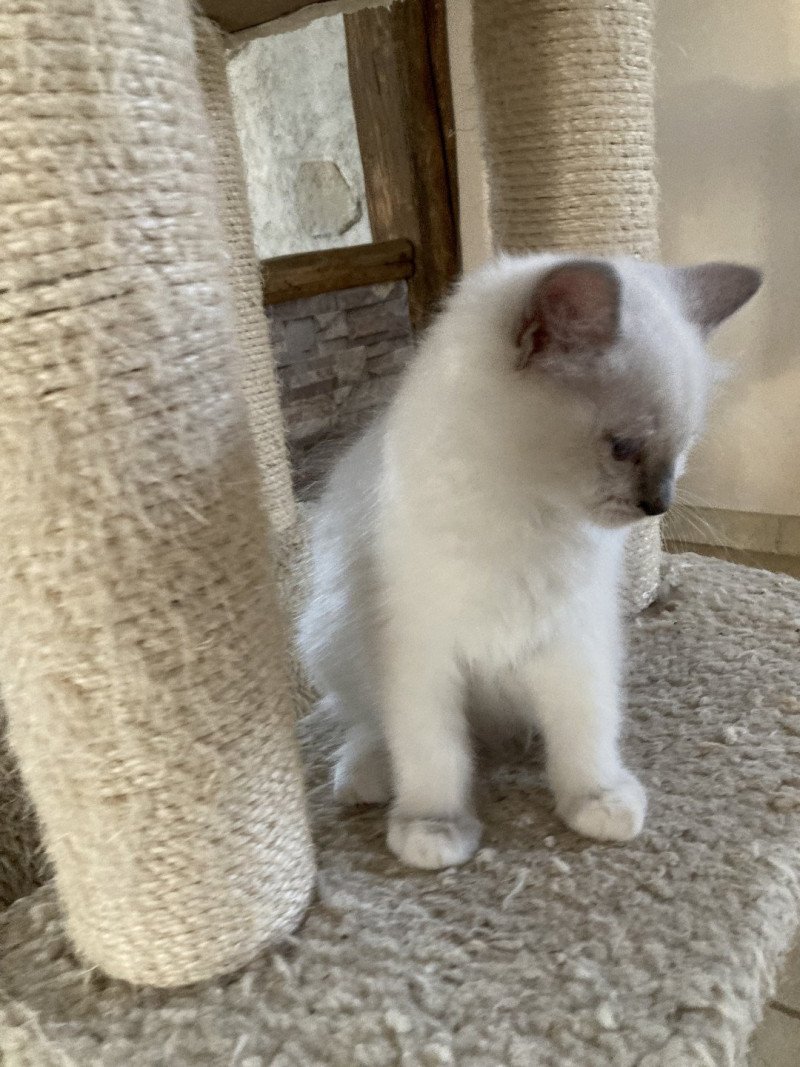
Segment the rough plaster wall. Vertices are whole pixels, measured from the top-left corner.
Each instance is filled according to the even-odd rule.
[[[235,117],[243,151],[258,258],[371,241],[371,235],[365,205],[364,183],[349,86],[343,20],[340,16],[321,19],[300,30],[250,41],[230,57],[229,72]],[[347,187],[335,176],[337,167]]]

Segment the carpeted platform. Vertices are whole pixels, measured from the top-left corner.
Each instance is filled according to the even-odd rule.
[[[10,1067],[138,1065],[261,1067],[440,1067],[685,1067],[746,1063],[747,1042],[796,925],[800,903],[800,584],[794,579],[685,555],[669,563],[670,593],[633,625],[629,759],[650,790],[650,814],[644,835],[634,844],[608,846],[579,839],[555,821],[535,753],[487,770],[481,807],[487,826],[484,848],[465,869],[430,874],[403,870],[385,851],[380,811],[341,816],[333,806],[323,766],[331,740],[313,719],[306,723],[306,754],[311,763],[312,807],[320,870],[319,898],[296,937],[234,978],[174,992],[142,991],[79,969],[66,947],[50,889],[43,889],[9,909],[3,924],[0,1045]]]

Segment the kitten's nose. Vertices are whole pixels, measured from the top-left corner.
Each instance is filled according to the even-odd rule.
[[[663,514],[667,511],[673,501],[675,483],[671,473],[658,479],[654,483],[646,484],[641,487],[642,494],[637,506],[646,516],[655,516]]]
[[[668,510],[669,504],[663,500],[661,496],[657,496],[652,499],[646,499],[638,501],[638,507],[646,516],[655,516],[663,514]]]

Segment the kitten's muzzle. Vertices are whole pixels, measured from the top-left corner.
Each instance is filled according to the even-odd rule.
[[[640,486],[640,494],[637,503],[637,508],[647,516],[657,516],[665,513],[672,504],[675,493],[675,481],[674,472],[671,467],[668,472],[660,471],[653,476],[644,478]]]

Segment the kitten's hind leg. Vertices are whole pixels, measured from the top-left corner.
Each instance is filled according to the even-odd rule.
[[[333,790],[336,801],[346,806],[387,803],[391,796],[391,783],[389,761],[385,743],[378,729],[370,724],[359,723],[350,727],[343,744],[337,753],[333,773]]]

